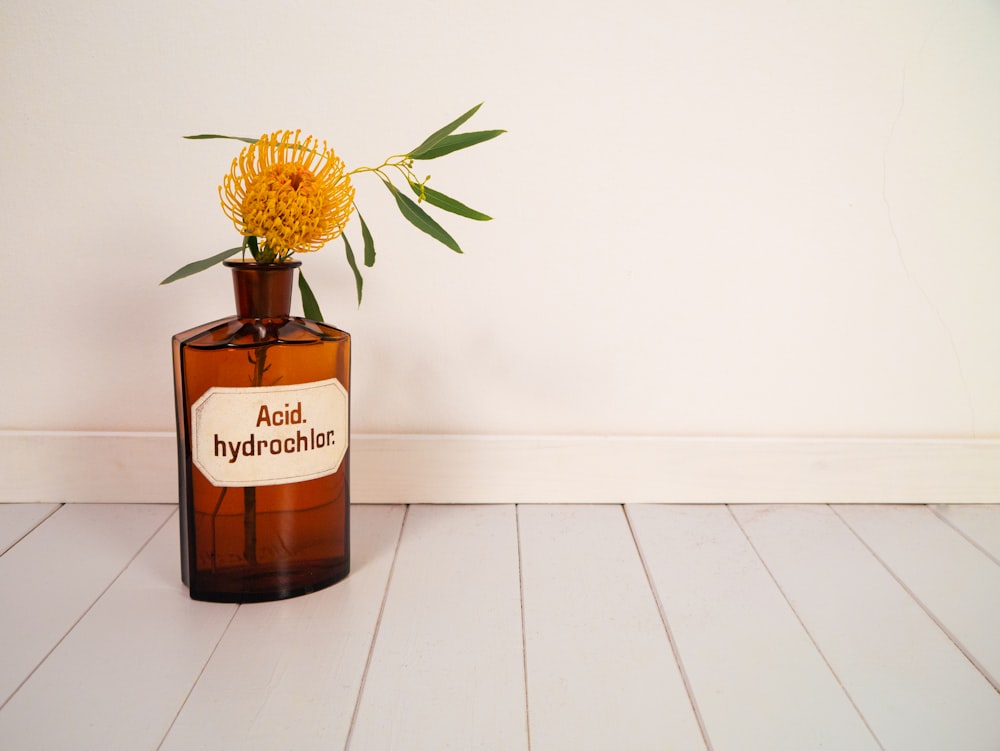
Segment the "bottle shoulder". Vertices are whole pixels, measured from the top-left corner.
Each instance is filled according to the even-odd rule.
[[[243,319],[236,316],[232,316],[200,325],[174,335],[173,340],[179,346],[213,349],[234,347],[241,348],[259,347],[263,344],[305,345],[327,342],[350,342],[350,336],[347,332],[325,323],[297,317],[273,321],[265,320]]]

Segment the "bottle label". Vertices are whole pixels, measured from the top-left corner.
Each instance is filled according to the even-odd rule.
[[[194,464],[213,485],[221,487],[263,486],[300,482],[333,474],[339,469],[348,448],[349,436],[349,396],[339,380],[334,379],[287,386],[257,387],[212,387],[193,404],[191,412],[192,455]]]

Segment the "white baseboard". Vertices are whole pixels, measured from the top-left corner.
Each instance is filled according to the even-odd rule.
[[[351,449],[353,503],[795,503],[1000,503],[1000,440],[691,438],[356,435]],[[173,433],[103,433],[0,431],[0,502],[176,502],[176,451]]]

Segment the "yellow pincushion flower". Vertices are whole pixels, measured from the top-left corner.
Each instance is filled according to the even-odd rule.
[[[264,135],[243,150],[235,159],[219,190],[223,210],[243,236],[264,238],[264,256],[282,262],[292,253],[316,251],[329,241],[341,235],[353,209],[354,190],[342,160],[326,144],[310,136],[301,141],[300,132],[286,130]]]

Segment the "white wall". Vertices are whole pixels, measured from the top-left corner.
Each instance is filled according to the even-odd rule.
[[[467,251],[461,258],[409,228],[377,185],[359,186],[359,204],[376,236],[379,255],[359,311],[339,241],[305,262],[328,319],[354,334],[354,431],[361,432],[670,435],[1000,437],[1000,95],[1000,7],[993,1],[840,3],[537,0],[487,4],[451,0],[269,3],[205,0],[164,3],[6,0],[0,7],[0,194],[6,262],[0,276],[3,333],[0,429],[135,431],[173,428],[169,339],[172,333],[233,312],[229,282],[222,269],[164,288],[157,281],[187,261],[239,244],[217,204],[216,187],[238,148],[230,142],[183,142],[181,134],[207,131],[251,135],[289,126],[327,138],[352,167],[412,148],[427,134],[481,99],[487,102],[469,127],[510,129],[501,139],[428,165],[433,185],[497,217],[492,224],[443,219]]]

